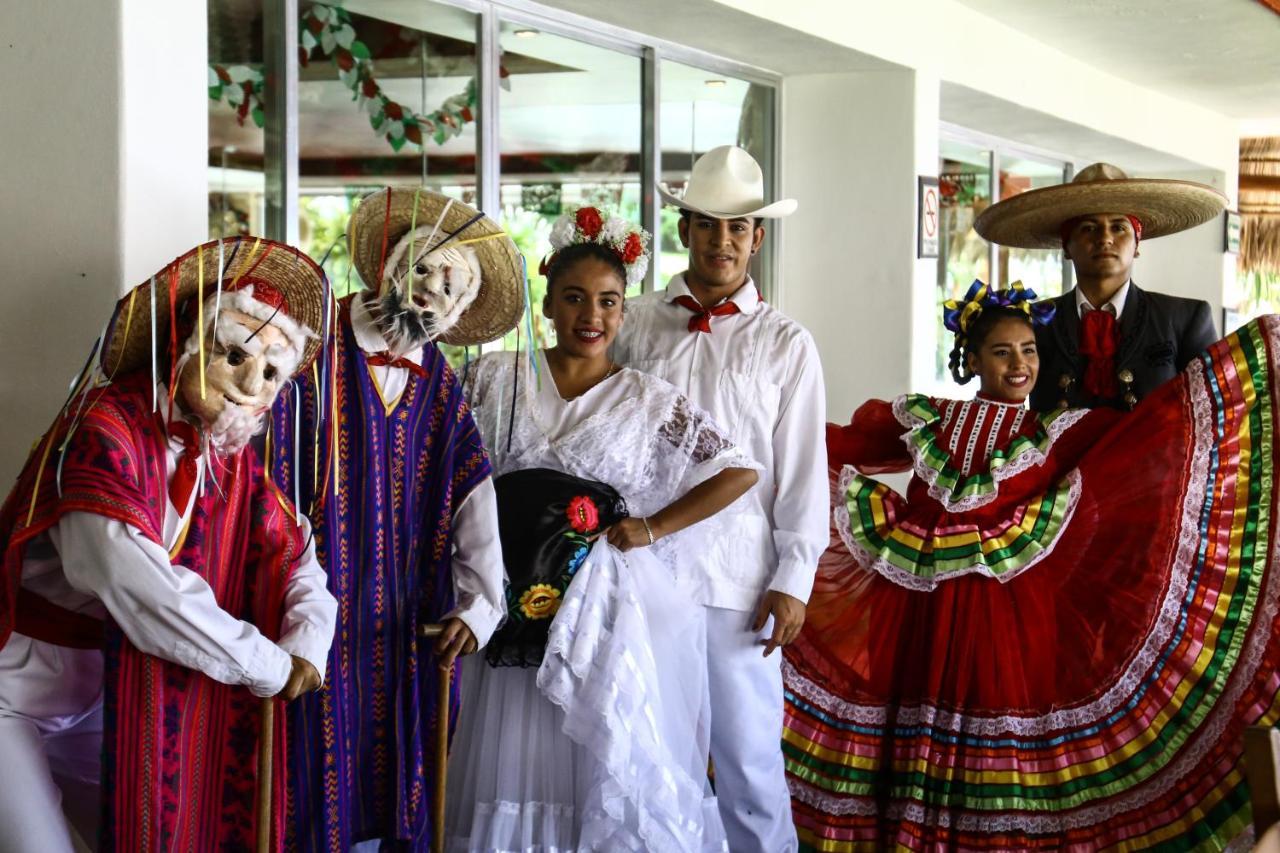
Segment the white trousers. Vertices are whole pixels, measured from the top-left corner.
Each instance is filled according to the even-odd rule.
[[[99,815],[99,767],[102,742],[102,711],[100,706],[75,724],[50,728],[32,719],[0,714],[0,764],[6,781],[0,788],[0,852],[5,853],[70,853],[91,848],[84,843],[96,844]]]
[[[102,711],[102,654],[97,651],[68,649],[37,641],[15,633],[0,653],[0,796],[0,853],[72,853],[96,846],[100,809],[100,762],[103,730]]]
[[[734,853],[790,853],[798,849],[781,748],[783,721],[783,693],[780,649],[766,659],[762,641],[772,632],[772,618],[761,633],[750,631],[754,612],[707,607],[707,647],[711,710],[710,751],[715,773],[715,788],[730,850]]]

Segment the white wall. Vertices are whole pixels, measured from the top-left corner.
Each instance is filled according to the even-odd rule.
[[[1224,253],[1224,222],[1221,216],[1196,228],[1173,235],[1139,243],[1139,256],[1134,263],[1133,278],[1143,288],[1180,296],[1205,300],[1210,303],[1215,324],[1220,334],[1226,334],[1234,329],[1222,329],[1224,293],[1233,290],[1237,256]],[[1195,181],[1213,186],[1228,195],[1230,208],[1234,209],[1238,198],[1236,172],[1233,168],[1229,176],[1211,171],[1175,173],[1147,176]]]
[[[7,80],[4,121],[0,122],[0,184],[5,190],[0,208],[0,270],[5,282],[0,292],[0,378],[0,480],[6,493],[28,450],[49,423],[107,317],[115,295],[121,268],[118,165],[121,153],[119,3],[109,2],[83,3],[53,0],[9,10],[0,42],[0,76]]]
[[[206,231],[204,173],[207,143],[204,66],[206,33],[203,4],[160,0],[50,0],[7,13],[0,41],[0,74],[7,80],[4,121],[0,123],[0,184],[5,189],[0,208],[0,269],[5,279],[0,298],[0,477],[6,492],[29,450],[52,419],[109,316],[117,294],[198,241]]]
[[[812,332],[818,345],[826,376],[829,420],[845,423],[855,407],[870,396],[893,396],[911,387],[915,305],[920,297],[932,301],[937,262],[915,260],[915,198],[917,173],[936,174],[937,83],[907,70],[842,74],[798,75],[784,81],[785,110],[782,141],[782,195],[799,199],[799,211],[787,220],[785,249],[781,261],[780,306]]]

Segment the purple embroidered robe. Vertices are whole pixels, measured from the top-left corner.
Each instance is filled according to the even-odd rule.
[[[490,464],[455,375],[434,345],[424,349],[425,378],[411,374],[400,399],[384,400],[350,326],[350,296],[340,304],[334,358],[282,396],[273,413],[272,467],[283,490],[297,498],[314,523],[318,554],[340,608],[326,686],[292,704],[290,718],[289,850],[346,852],[355,842],[377,838],[399,842],[396,849],[429,850],[435,761],[431,742],[437,719],[438,672],[429,642],[417,638],[418,624],[435,622],[454,607],[451,563],[453,514],[479,482],[491,474]],[[292,444],[296,428],[300,439],[297,459]]]

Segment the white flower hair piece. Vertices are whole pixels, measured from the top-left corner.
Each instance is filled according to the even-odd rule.
[[[582,207],[572,214],[564,214],[556,220],[552,227],[550,241],[553,251],[542,263],[540,271],[545,277],[556,254],[570,246],[585,243],[595,243],[610,249],[621,261],[626,272],[626,285],[630,287],[642,281],[648,271],[650,234],[622,217],[604,214],[596,207]]]

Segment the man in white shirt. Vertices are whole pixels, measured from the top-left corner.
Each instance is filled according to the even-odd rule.
[[[378,844],[427,845],[433,834],[431,807],[438,770],[431,735],[449,709],[437,706],[439,678],[452,678],[454,658],[484,646],[505,614],[503,564],[490,464],[457,379],[435,342],[472,344],[495,339],[515,325],[523,309],[522,272],[514,244],[497,226],[468,206],[428,190],[386,189],[363,199],[347,225],[351,258],[368,288],[336,304],[335,355],[330,374],[302,381],[296,397],[283,397],[274,412],[277,433],[306,436],[299,458],[278,445],[272,464],[284,488],[297,488],[302,507],[313,507],[321,558],[341,607],[329,684],[291,709],[292,838],[300,851],[378,849]],[[445,631],[434,643],[420,638],[421,626],[441,622]]]
[[[33,452],[0,517],[6,583],[0,599],[0,758],[12,781],[0,788],[0,850],[70,853],[73,842],[59,800],[89,843],[98,841],[99,778],[106,803],[102,842],[114,849],[141,849],[166,838],[176,847],[252,844],[258,704],[247,695],[290,700],[322,683],[337,610],[309,540],[310,525],[266,479],[249,439],[266,425],[265,415],[279,390],[316,356],[323,284],[319,268],[287,246],[248,238],[196,248],[120,301],[102,348],[102,386],[86,382]],[[147,353],[168,336],[170,298],[181,324],[193,329],[182,350],[148,362]],[[174,393],[150,368],[173,359]],[[236,767],[241,784],[224,785],[227,767]],[[208,298],[197,313],[200,288]]]
[[[828,542],[828,490],[824,442],[825,390],[816,348],[807,330],[762,300],[747,268],[765,238],[764,219],[788,215],[797,205],[789,199],[765,206],[761,169],[745,150],[725,145],[706,153],[696,164],[682,200],[658,188],[666,200],[682,208],[680,236],[689,253],[689,270],[672,278],[666,289],[632,300],[614,351],[617,360],[672,382],[709,413],[763,469],[756,487],[712,521],[718,528],[707,553],[696,563],[701,575],[700,601],[707,606],[707,648],[711,698],[711,752],[720,807],[731,850],[777,852],[797,849],[780,745],[783,705],[779,647],[790,643],[800,631],[819,556]]]

